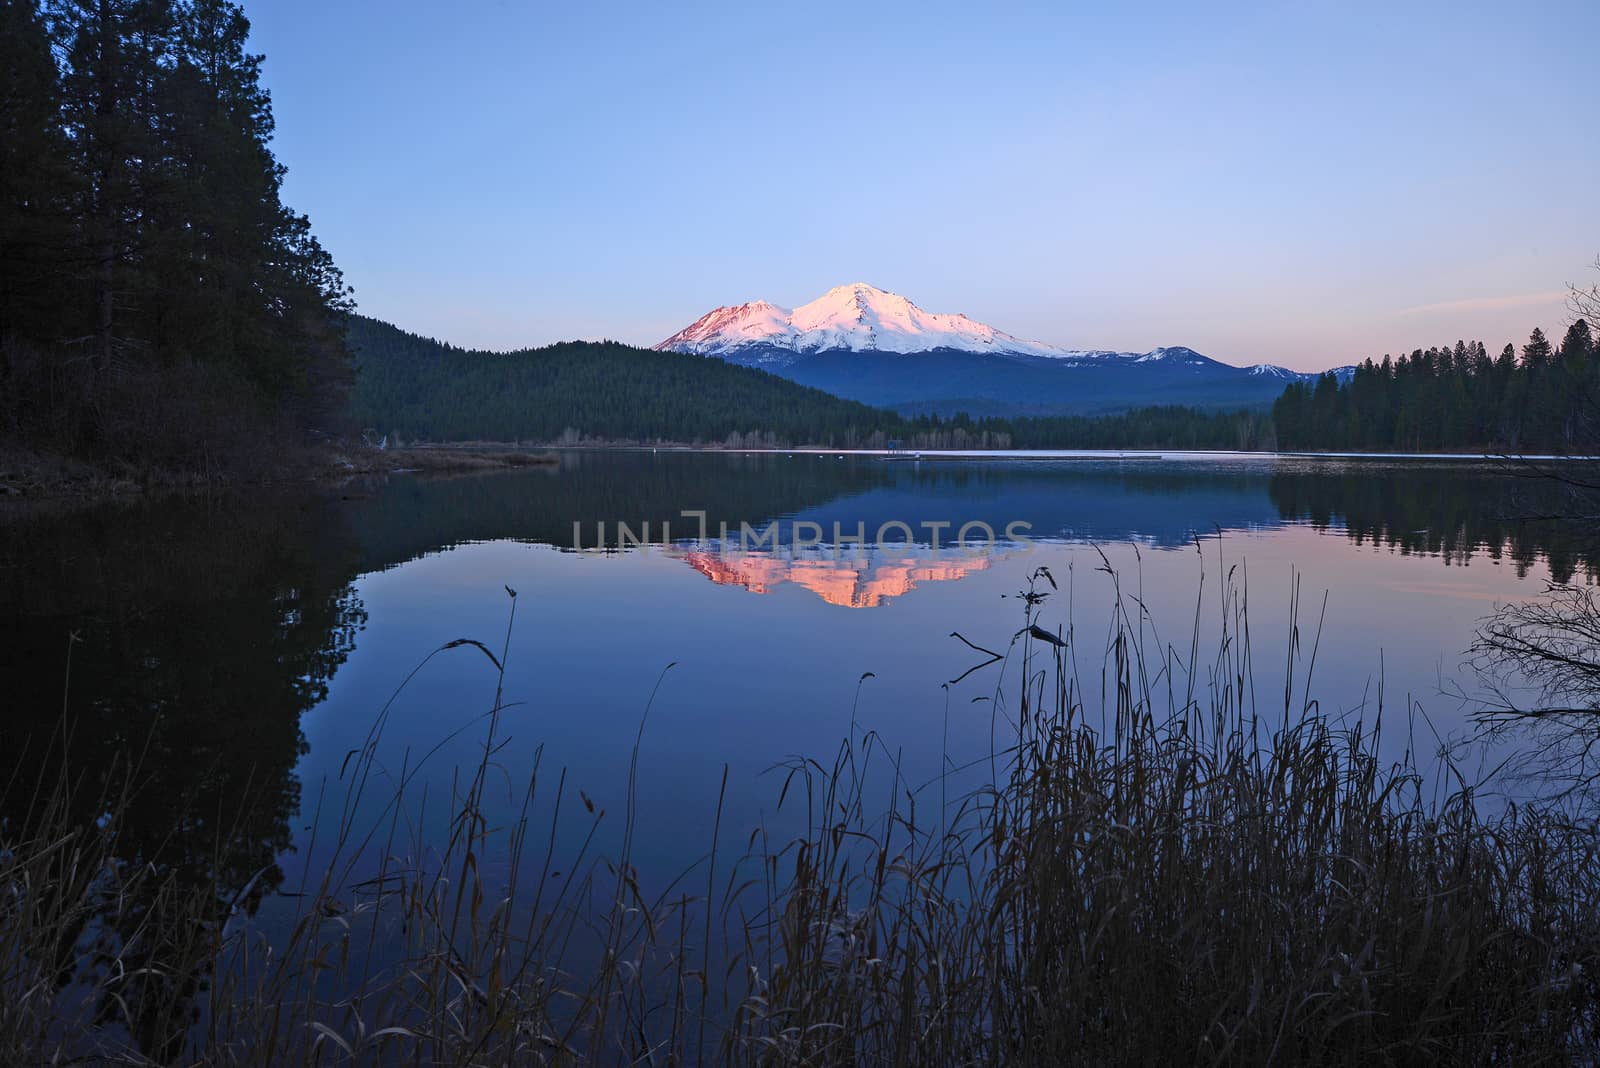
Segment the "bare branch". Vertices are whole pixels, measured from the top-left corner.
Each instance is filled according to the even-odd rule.
[[[1540,599],[1503,606],[1483,623],[1471,651],[1475,667],[1492,692],[1502,695],[1518,692],[1537,693],[1539,701],[1527,704],[1508,699],[1485,710],[1483,718],[1499,722],[1561,719],[1573,722],[1587,730],[1600,730],[1600,587],[1552,584]]]

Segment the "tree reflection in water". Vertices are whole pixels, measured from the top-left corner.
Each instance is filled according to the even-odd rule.
[[[0,584],[5,591],[0,637],[10,712],[0,723],[0,752],[22,755],[22,768],[5,779],[0,815],[11,828],[24,824],[65,773],[74,784],[64,799],[70,824],[87,827],[116,806],[115,863],[146,874],[134,884],[145,892],[107,902],[93,933],[96,946],[115,947],[129,978],[106,989],[124,1000],[140,1047],[158,1058],[173,1052],[202,974],[192,943],[132,938],[135,931],[162,928],[158,911],[178,908],[214,926],[232,904],[249,912],[282,881],[276,858],[292,844],[290,823],[300,801],[293,769],[305,747],[299,717],[325,697],[328,681],[353,648],[365,614],[351,584],[355,550],[336,500],[258,496],[227,501],[177,500],[38,516],[0,526]],[[80,943],[62,947],[63,960],[93,967],[95,956]]]

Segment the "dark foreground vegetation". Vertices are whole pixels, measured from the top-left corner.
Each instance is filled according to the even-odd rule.
[[[608,814],[553,768],[523,785],[522,819],[497,824],[487,815],[496,751],[514,731],[508,693],[471,723],[485,743],[481,766],[463,770],[447,841],[413,840],[404,785],[380,814],[328,819],[337,854],[323,883],[295,899],[293,922],[274,932],[251,922],[261,884],[206,879],[206,864],[167,870],[119,858],[120,817],[143,793],[138,760],[97,782],[57,773],[9,785],[33,799],[0,828],[0,1053],[6,1063],[340,1064],[711,1063],[737,1064],[1589,1063],[1600,1039],[1600,835],[1557,805],[1485,805],[1453,768],[1385,764],[1379,735],[1405,719],[1377,708],[1336,721],[1290,686],[1277,700],[1255,700],[1244,602],[1235,590],[1223,595],[1224,635],[1209,656],[1147,647],[1139,603],[1123,600],[1103,652],[1093,654],[1048,613],[1052,576],[1038,571],[1021,630],[992,662],[997,747],[977,789],[956,787],[961,768],[931,782],[907,782],[885,740],[853,733],[829,761],[797,761],[775,786],[803,830],[785,842],[707,822],[705,859],[669,886],[640,885],[627,832],[612,858],[560,855],[535,815],[560,802],[630,827],[635,798]],[[352,797],[377,788],[382,715],[340,775]],[[511,627],[502,642],[451,641],[433,655],[474,656],[503,680]],[[223,851],[233,823],[202,812]]]

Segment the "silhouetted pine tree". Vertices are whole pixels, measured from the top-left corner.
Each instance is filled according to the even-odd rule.
[[[259,81],[260,59],[247,51],[249,25],[240,6],[227,0],[50,0],[0,0],[0,161],[0,376],[0,419],[9,431],[44,445],[142,465],[211,466],[253,440],[303,428],[342,411],[350,367],[342,320],[350,305],[343,279],[305,220],[280,202],[282,168],[273,157],[271,101]]]
[[[73,238],[66,206],[74,191],[74,176],[66,161],[67,144],[60,123],[60,91],[46,23],[32,0],[0,0],[0,338],[49,338],[58,332],[65,309],[61,307],[68,265],[64,253]],[[10,377],[9,364],[0,362],[0,392]],[[4,360],[5,348],[0,345],[0,361]]]

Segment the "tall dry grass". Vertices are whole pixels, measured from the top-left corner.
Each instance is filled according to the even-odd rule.
[[[1316,654],[1292,622],[1289,682],[1264,713],[1254,691],[1245,595],[1230,583],[1216,601],[1216,647],[1179,653],[1155,642],[1141,600],[1119,594],[1104,650],[1089,656],[1071,626],[1048,626],[1055,578],[1041,569],[1025,597],[1024,627],[993,655],[995,744],[979,789],[958,789],[953,767],[931,782],[911,782],[882,738],[853,731],[830,761],[795,761],[780,785],[780,804],[804,814],[805,831],[781,842],[759,832],[731,848],[720,802],[704,860],[668,886],[644,887],[631,860],[639,747],[634,747],[620,849],[553,874],[556,818],[577,805],[597,834],[602,814],[558,772],[535,770],[516,819],[495,823],[485,796],[501,743],[511,623],[498,647],[456,640],[433,654],[480,656],[501,681],[493,706],[467,729],[482,731],[482,760],[458,773],[445,840],[420,840],[408,812],[422,755],[389,780],[376,770],[387,707],[342,772],[349,794],[316,825],[335,838],[326,876],[298,896],[286,930],[260,929],[249,917],[250,888],[219,887],[117,858],[117,822],[128,785],[74,783],[68,767],[36,761],[35,804],[0,832],[0,1063],[373,1064],[1516,1064],[1594,1064],[1600,1031],[1600,835],[1559,805],[1485,805],[1448,762],[1422,775],[1415,757],[1385,763],[1380,707],[1367,720],[1324,716],[1292,669]],[[100,789],[95,823],[67,819],[69,796]],[[510,858],[489,876],[486,857]]]

